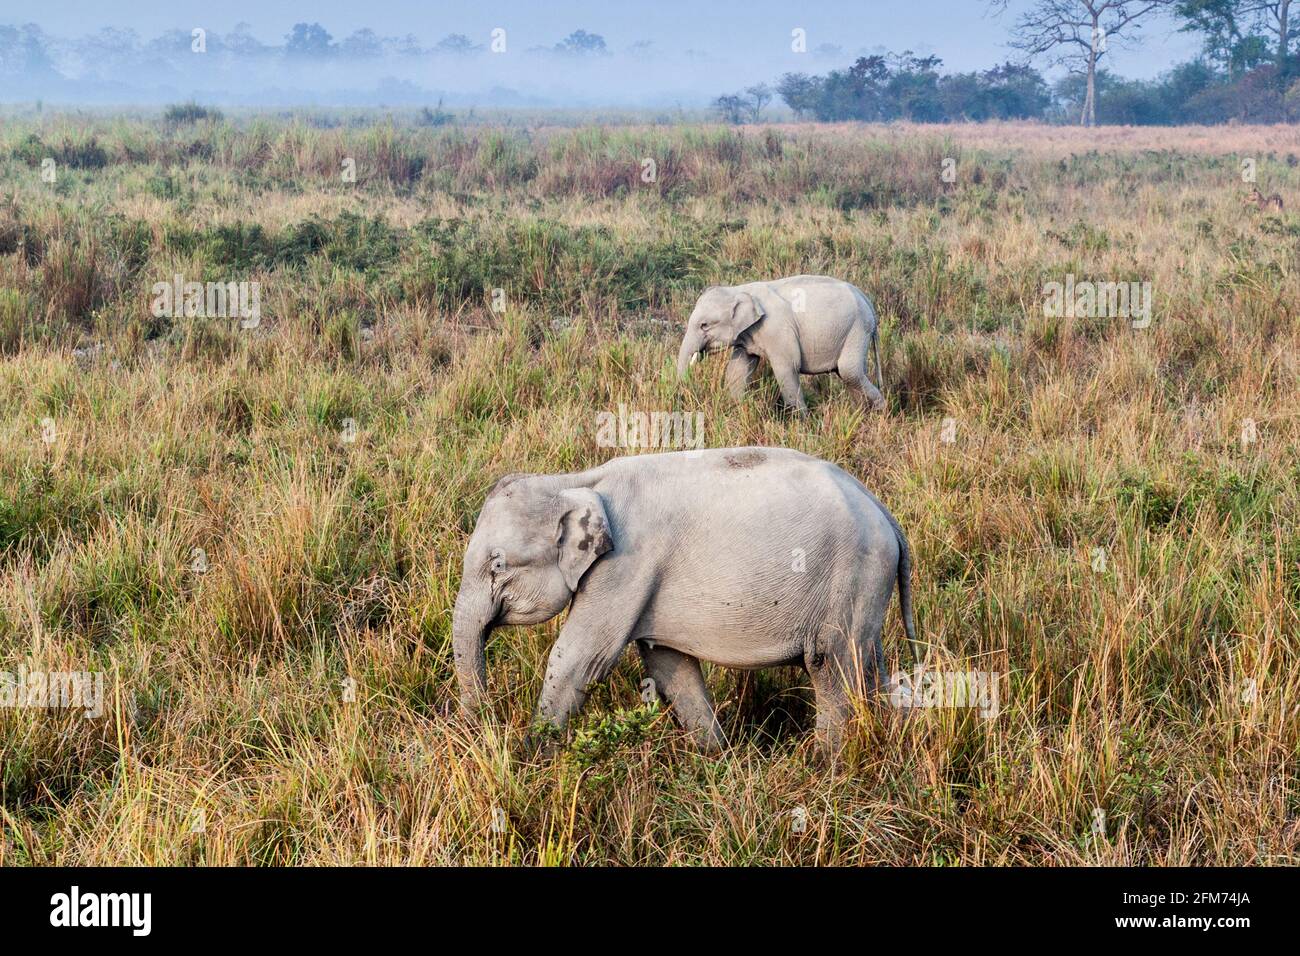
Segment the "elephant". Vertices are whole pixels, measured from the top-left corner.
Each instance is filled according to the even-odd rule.
[[[894,586],[898,588],[904,629],[919,662],[910,588],[911,551],[896,518],[856,478],[832,463],[783,447],[746,447],[630,455],[572,474],[506,474],[491,487],[468,542],[452,622],[453,654],[463,712],[473,717],[486,700],[486,638],[499,625],[536,625],[570,609],[549,657],[532,727],[552,742],[586,700],[589,685],[604,680],[629,644],[636,644],[655,691],[696,746],[711,753],[725,744],[699,662],[746,670],[788,665],[803,666],[811,677],[816,703],[815,741],[827,754],[838,752],[855,695],[884,686],[882,630]]]
[[[884,396],[867,375],[867,345],[874,349],[877,381],[883,385],[878,343],[878,319],[871,299],[849,282],[823,276],[800,275],[772,281],[710,287],[701,294],[689,319],[678,357],[678,375],[683,378],[701,354],[730,350],[725,376],[729,392],[738,399],[743,393],[760,359],[767,359],[778,382],[785,405],[802,415],[808,412],[798,375],[834,372],[874,410],[885,408]]]

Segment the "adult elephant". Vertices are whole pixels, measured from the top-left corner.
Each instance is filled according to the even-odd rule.
[[[678,357],[678,375],[684,377],[699,355],[717,351],[730,352],[725,379],[733,396],[739,399],[760,360],[767,360],[777,381],[785,404],[800,415],[807,412],[799,375],[834,372],[873,409],[885,408],[884,396],[867,374],[867,349],[875,352],[876,376],[883,386],[878,344],[878,320],[872,301],[853,284],[826,276],[801,275],[770,281],[710,287],[701,294],[688,321]]]
[[[453,617],[453,647],[463,707],[472,712],[481,704],[486,684],[484,644],[496,626],[541,624],[570,606],[568,617],[550,654],[534,724],[561,729],[586,700],[588,685],[605,678],[629,643],[636,643],[657,690],[680,722],[704,749],[717,749],[723,741],[699,661],[744,669],[800,664],[810,673],[816,697],[818,742],[826,751],[837,751],[855,696],[881,684],[884,670],[883,623],[894,586],[898,587],[904,627],[916,650],[910,591],[910,552],[904,533],[888,510],[857,479],[831,463],[789,449],[750,447],[629,456],[571,475],[506,475],[490,491],[469,541]]]

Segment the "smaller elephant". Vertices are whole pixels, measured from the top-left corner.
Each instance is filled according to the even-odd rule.
[[[733,396],[740,398],[760,359],[767,359],[777,380],[785,404],[800,414],[808,412],[798,375],[834,372],[874,410],[884,409],[884,396],[867,375],[867,351],[869,344],[875,352],[876,377],[883,388],[878,343],[878,319],[871,300],[860,290],[848,282],[824,276],[802,275],[772,281],[710,287],[698,298],[679,352],[678,373],[683,378],[701,353],[730,350],[725,379]]]

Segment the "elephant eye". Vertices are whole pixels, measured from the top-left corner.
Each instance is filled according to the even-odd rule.
[[[494,575],[502,572],[506,569],[506,564],[503,557],[499,553],[493,555],[489,566],[490,572]]]

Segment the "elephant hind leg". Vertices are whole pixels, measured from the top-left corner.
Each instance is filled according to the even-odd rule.
[[[859,641],[852,634],[863,629],[851,629],[850,635],[826,634],[819,636],[806,653],[804,665],[811,678],[816,700],[815,740],[824,754],[833,757],[839,750],[853,713],[855,700],[865,697],[869,691],[883,687],[885,662],[879,628],[873,635],[869,626]]]
[[[649,640],[640,640],[638,645],[647,673],[653,683],[653,688],[671,708],[678,722],[702,750],[712,753],[721,749],[724,743],[722,732],[698,660],[668,647],[655,645]]]
[[[886,407],[884,396],[870,378],[867,369],[867,345],[862,336],[853,335],[845,345],[837,364],[837,373],[847,386],[857,392],[865,404],[878,412]]]
[[[815,725],[815,740],[823,755],[833,757],[839,752],[852,713],[855,691],[860,689],[861,664],[853,660],[854,655],[842,652],[853,647],[852,642],[840,641],[842,650],[829,649],[824,638],[819,638],[805,656],[804,664],[813,684],[816,710]]]

